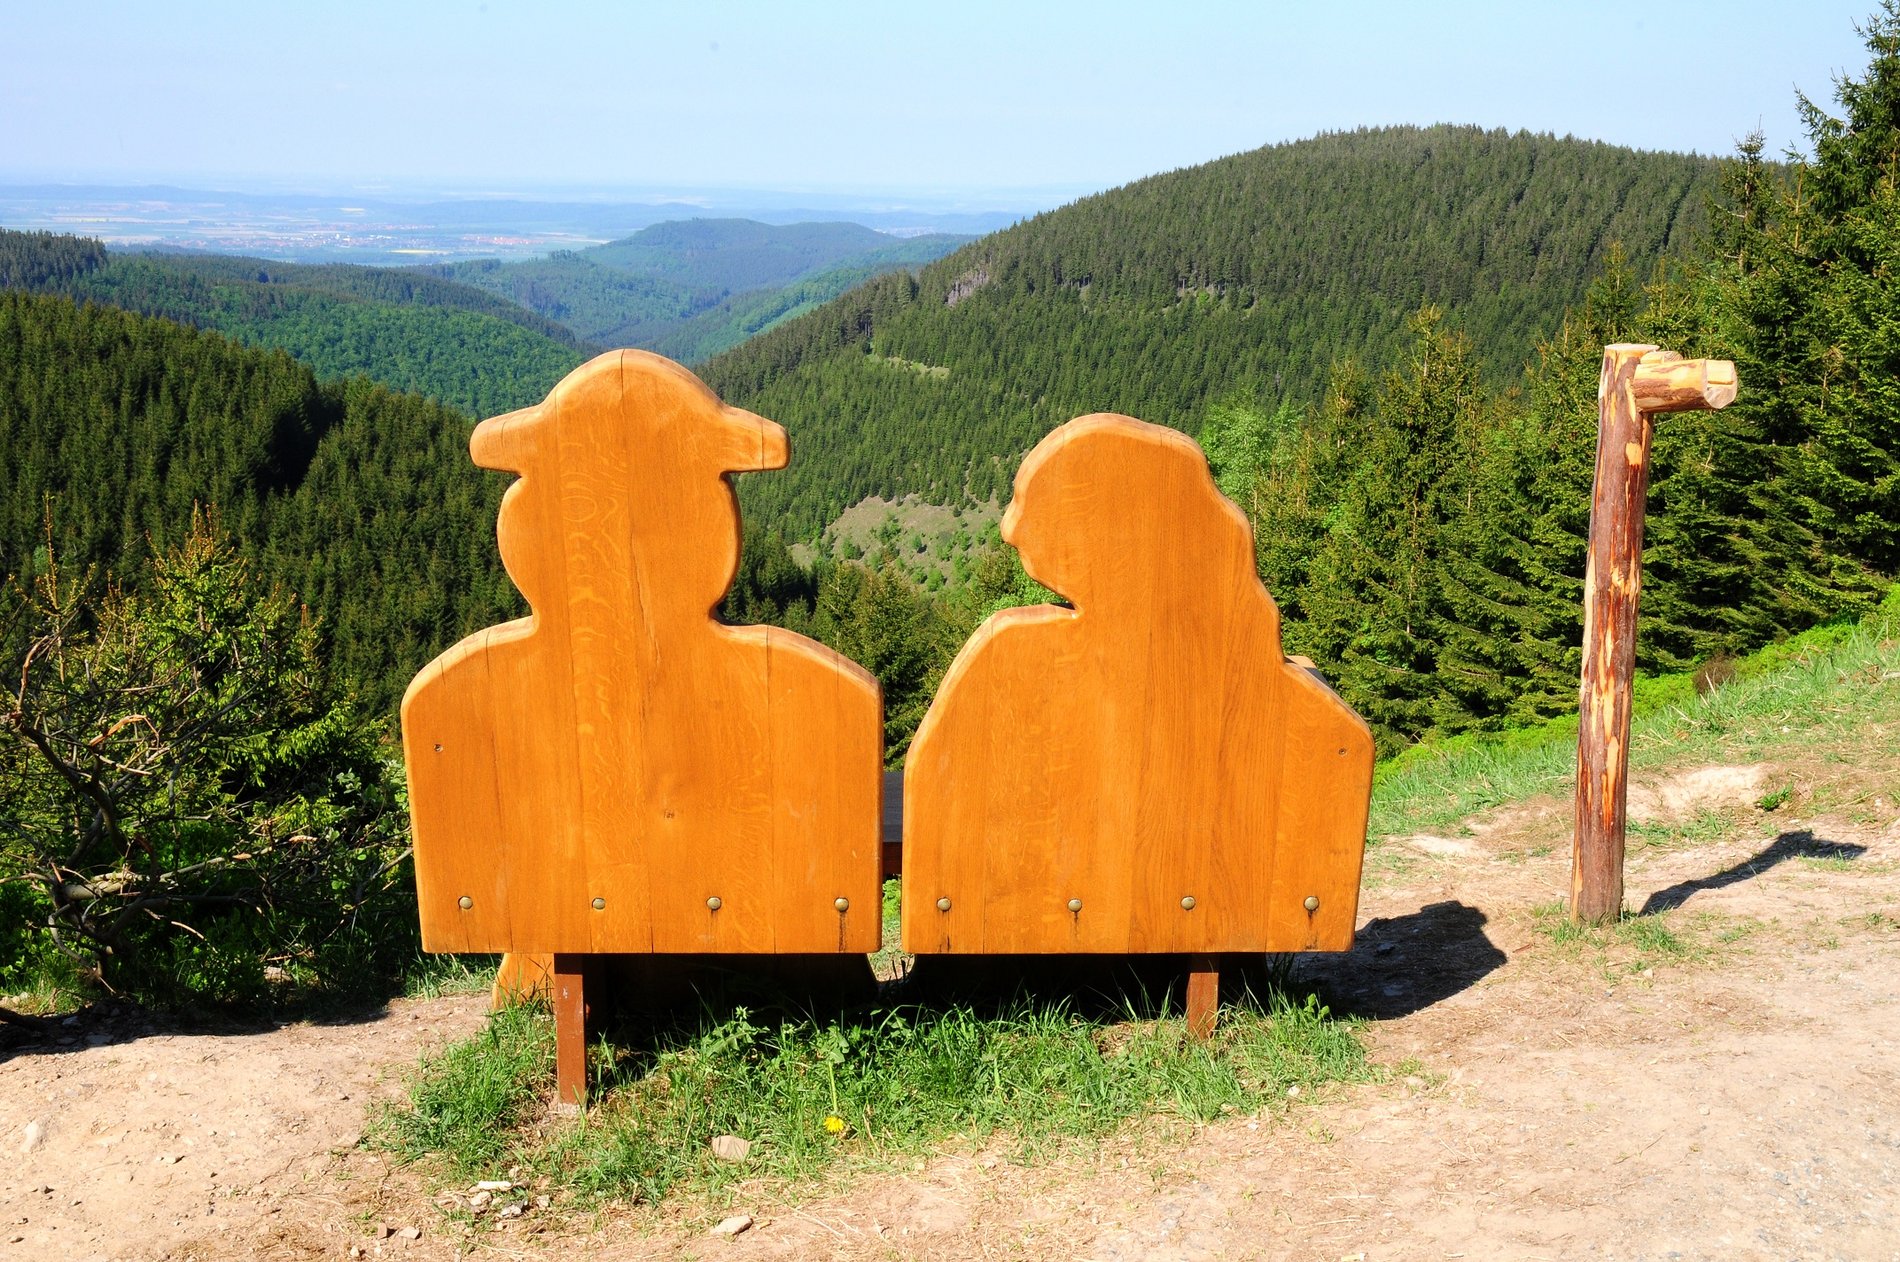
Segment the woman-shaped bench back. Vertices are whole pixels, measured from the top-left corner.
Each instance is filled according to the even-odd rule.
[[[497,530],[503,561],[533,615],[476,633],[435,659],[411,684],[402,707],[424,948],[440,952],[867,952],[878,947],[881,708],[877,682],[863,669],[811,640],[774,628],[722,626],[711,614],[734,578],[741,535],[729,472],[783,468],[788,456],[785,432],[773,422],[723,404],[688,371],[655,355],[626,350],[603,355],[568,375],[540,405],[481,423],[470,442],[475,464],[521,474],[504,496]]]
[[[1346,949],[1352,941],[1374,753],[1369,728],[1316,676],[1282,657],[1277,609],[1256,575],[1252,535],[1244,515],[1218,492],[1199,446],[1182,434],[1121,416],[1096,414],[1062,425],[1025,457],[1001,528],[1030,575],[1073,604],[1009,609],[987,620],[956,658],[914,739],[906,764],[903,923],[904,949],[917,953],[1236,952]]]

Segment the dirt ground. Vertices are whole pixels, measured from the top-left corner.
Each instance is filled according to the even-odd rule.
[[[1548,908],[1568,889],[1567,809],[1554,800],[1524,804],[1446,835],[1385,843],[1371,867],[1355,951],[1300,963],[1337,1010],[1361,1015],[1383,1082],[1331,1088],[1287,1107],[1174,1135],[1147,1133],[1028,1168],[999,1151],[946,1153],[905,1172],[864,1174],[794,1198],[764,1182],[742,1184],[720,1204],[586,1216],[533,1206],[510,1221],[445,1212],[429,1175],[356,1147],[369,1108],[397,1090],[420,1049],[479,1027],[480,996],[401,1002],[361,1022],[212,1035],[156,1031],[133,1017],[91,1012],[52,1044],[17,1043],[0,1064],[0,1259],[119,1259],[568,1257],[1246,1259],[1900,1259],[1900,813],[1892,773],[1823,795],[1836,813],[1804,815],[1805,792],[1769,814],[1753,804],[1788,768],[1692,768],[1642,786],[1634,801],[1655,825],[1629,860],[1629,906],[1659,912],[1680,949],[1631,935],[1567,941]],[[727,1213],[755,1220],[736,1240],[708,1234]],[[1803,767],[1802,782],[1847,772]]]

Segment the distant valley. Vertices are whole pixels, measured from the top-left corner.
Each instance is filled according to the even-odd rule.
[[[940,232],[898,239],[853,223],[836,222],[771,225],[743,219],[695,219],[658,224],[622,240],[579,251],[562,251],[544,259],[517,261],[486,260],[436,266],[431,273],[494,293],[562,325],[591,345],[650,349],[693,364],[819,305],[878,275],[931,262],[974,238]]]

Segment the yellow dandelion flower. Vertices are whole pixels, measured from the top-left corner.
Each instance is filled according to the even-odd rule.
[[[827,1133],[834,1135],[840,1135],[846,1130],[846,1123],[842,1118],[836,1115],[828,1115],[824,1120],[823,1124]]]

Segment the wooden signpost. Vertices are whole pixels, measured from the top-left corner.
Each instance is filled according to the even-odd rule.
[[[1599,432],[1586,573],[1575,830],[1570,917],[1573,922],[1599,923],[1616,919],[1622,913],[1630,711],[1653,413],[1721,408],[1733,401],[1738,390],[1734,364],[1720,360],[1687,360],[1651,345],[1617,344],[1605,348],[1599,387]]]
[[[589,993],[608,954],[867,954],[880,946],[882,874],[903,867],[903,940],[916,953],[1173,953],[1190,960],[1189,1024],[1203,1036],[1213,1028],[1220,953],[1348,949],[1353,938],[1372,769],[1371,732],[1314,673],[1282,656],[1277,608],[1258,580],[1247,519],[1218,492],[1199,448],[1184,435],[1120,416],[1086,416],[1057,429],[1024,461],[1003,529],[1032,574],[1074,603],[1007,611],[987,621],[954,662],[907,760],[902,845],[881,846],[881,706],[876,680],[834,651],[777,628],[723,626],[711,614],[734,577],[741,534],[729,473],[783,467],[789,450],[779,425],[722,403],[686,370],[654,355],[623,350],[579,367],[538,406],[481,423],[470,442],[476,464],[522,475],[504,496],[497,532],[504,564],[533,613],[455,644],[413,680],[402,707],[423,943],[429,951],[506,952],[497,999],[547,989],[557,1017],[557,1101],[584,1104]]]

